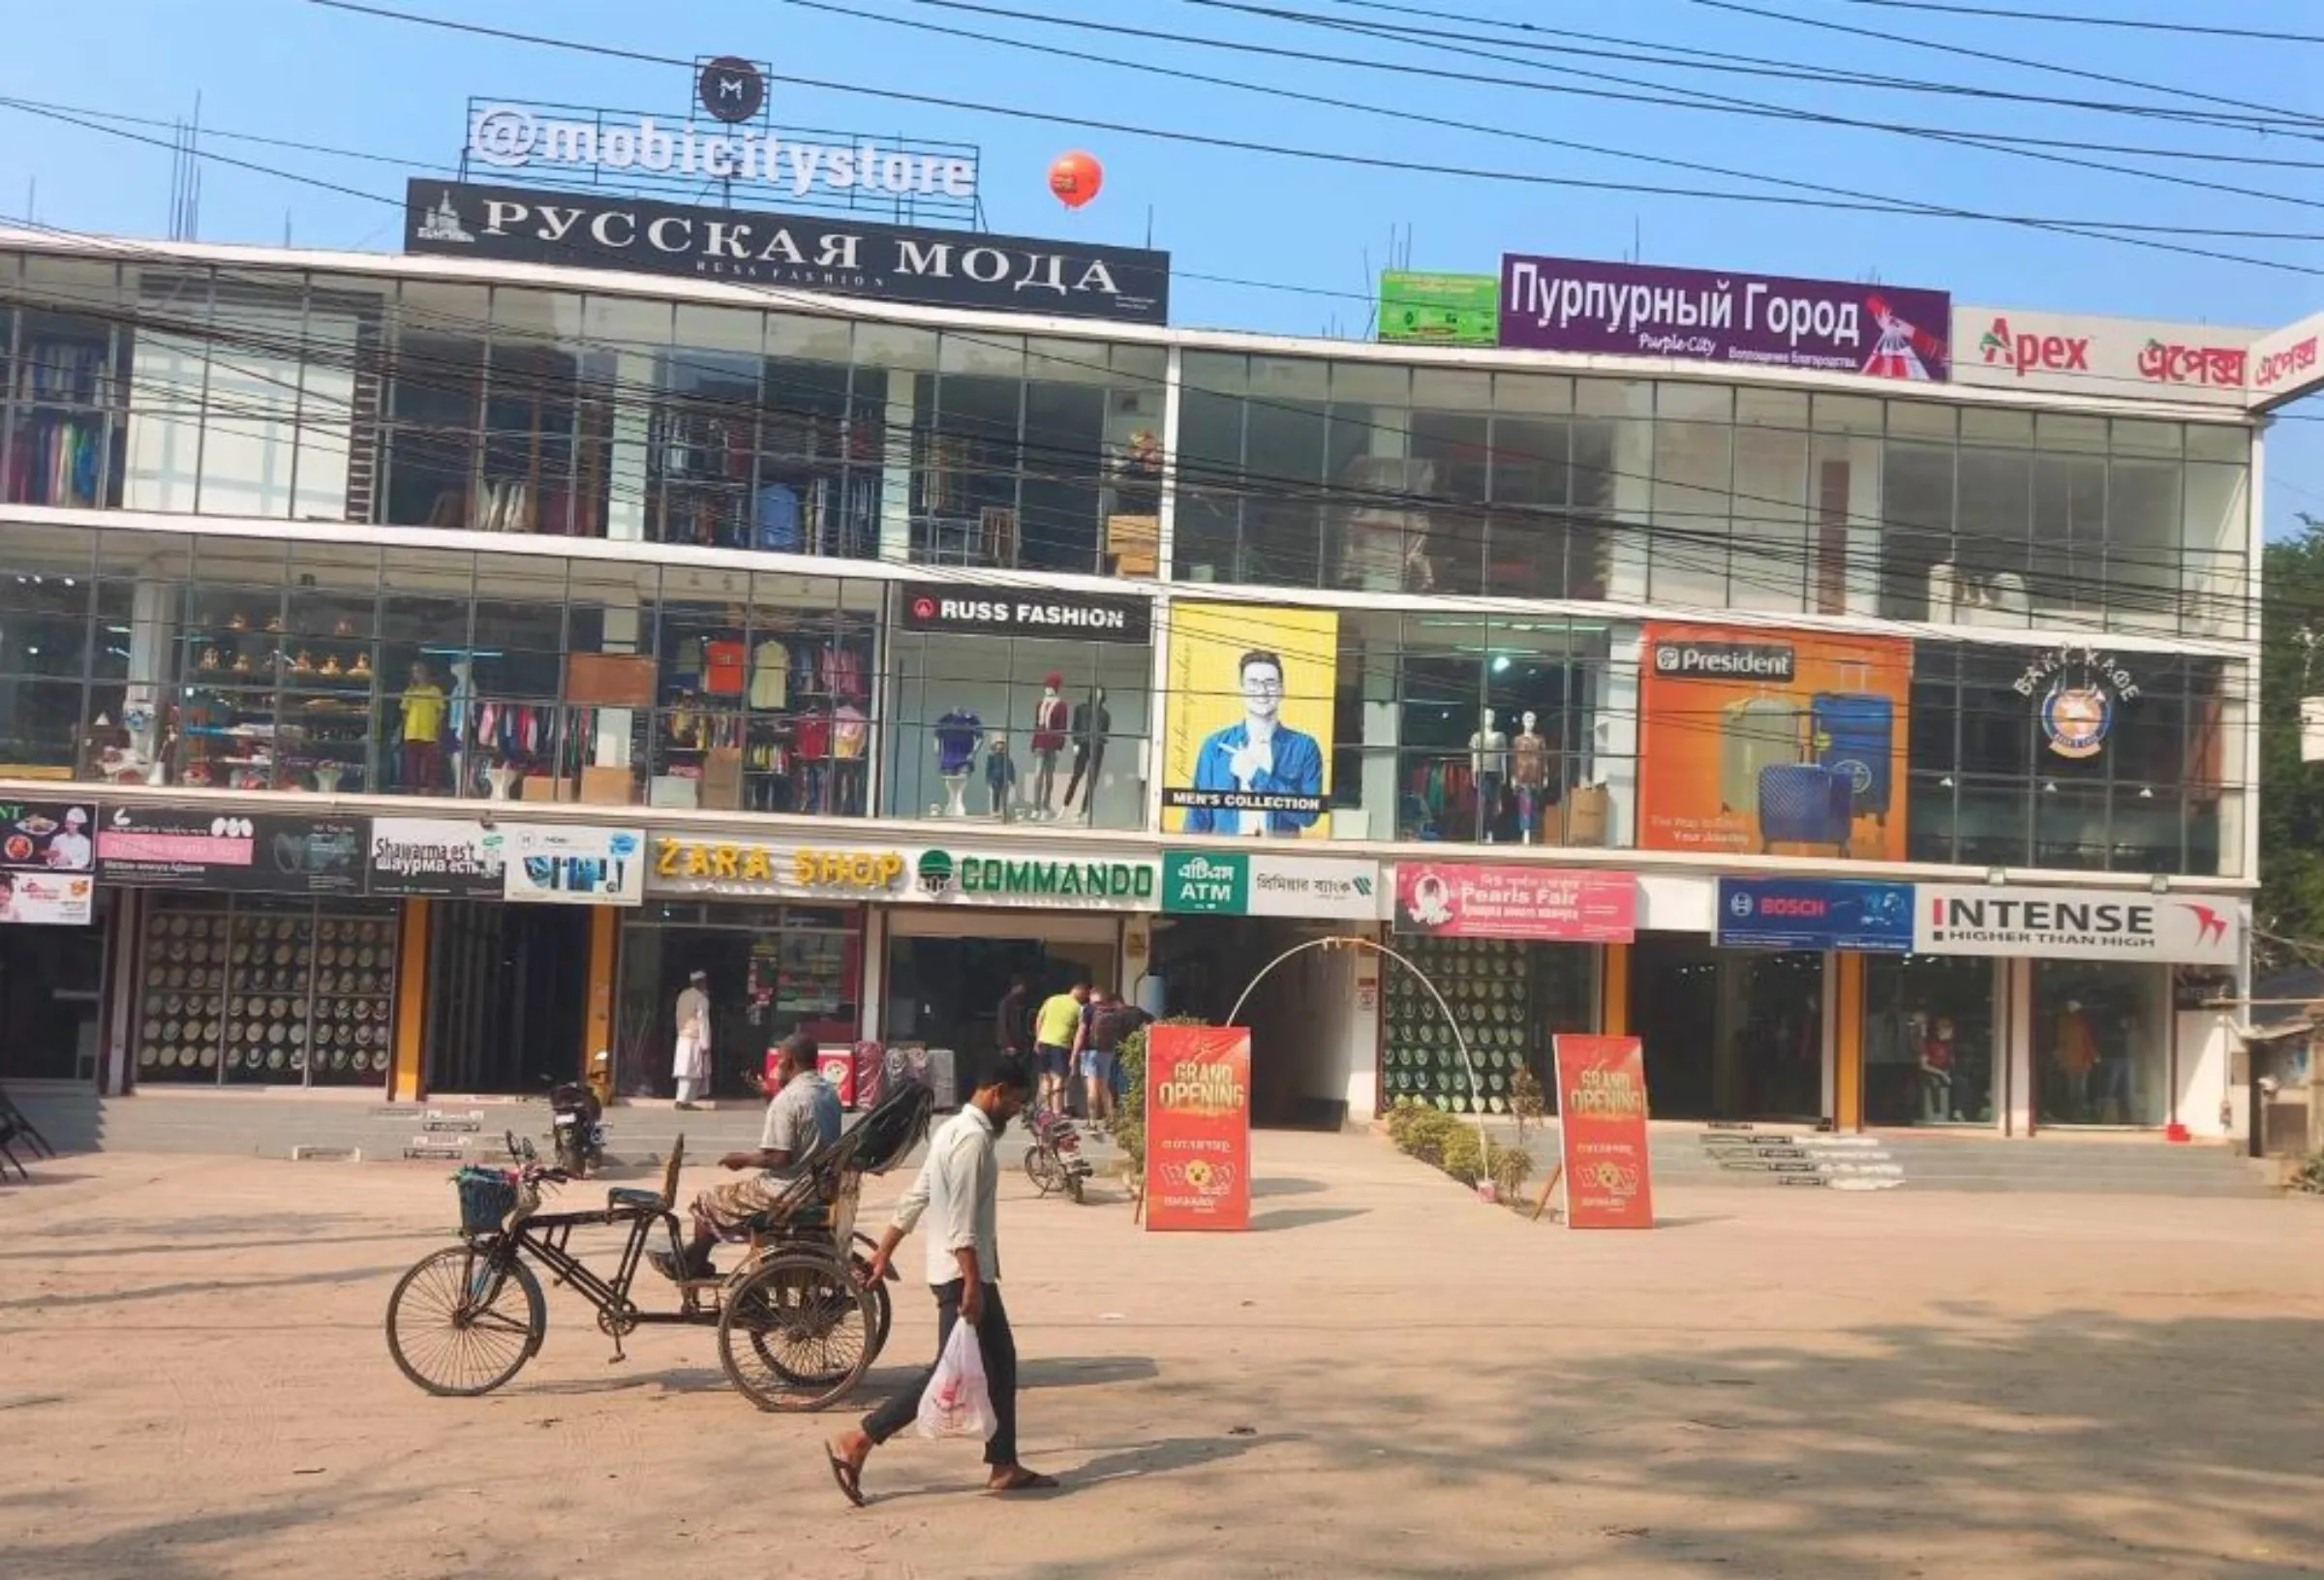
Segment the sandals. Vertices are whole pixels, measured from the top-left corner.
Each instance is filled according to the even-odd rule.
[[[1056,1477],[1032,1472],[1020,1467],[1016,1474],[1005,1483],[989,1484],[987,1491],[995,1495],[1007,1495],[1030,1491],[1055,1490],[1061,1486]]]
[[[868,1505],[861,1489],[861,1468],[852,1464],[826,1443],[826,1454],[834,1477],[842,1493],[853,1505],[860,1508]]]

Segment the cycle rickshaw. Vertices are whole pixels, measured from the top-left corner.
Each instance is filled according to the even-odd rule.
[[[645,1309],[633,1297],[633,1287],[657,1229],[682,1261],[684,1239],[676,1205],[684,1138],[673,1146],[659,1191],[613,1187],[602,1210],[543,1213],[540,1191],[565,1182],[563,1171],[527,1162],[514,1170],[465,1169],[458,1177],[463,1242],[426,1256],[401,1278],[389,1298],[384,1327],[390,1354],[407,1379],[431,1394],[474,1397],[508,1383],[539,1349],[546,1334],[546,1303],[533,1261],[592,1303],[620,1361],[626,1335],[644,1325],[717,1326],[720,1363],[737,1387],[761,1410],[818,1411],[846,1398],[877,1356],[890,1330],[892,1304],[883,1283],[867,1279],[871,1239],[853,1230],[861,1180],[868,1173],[884,1173],[916,1147],[928,1126],[932,1099],[926,1087],[907,1084],[879,1104],[837,1142],[810,1155],[773,1209],[753,1221],[748,1250],[730,1274],[675,1285],[676,1309]],[[591,1268],[569,1245],[575,1229],[627,1226],[621,1257],[609,1279]]]

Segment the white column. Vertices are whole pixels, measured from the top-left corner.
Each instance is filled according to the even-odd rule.
[[[1839,1018],[1839,955],[1827,950],[1822,956],[1822,973],[1819,998],[1820,1029],[1820,1082],[1819,1114],[1827,1119],[1837,1120],[1836,1094],[1836,1075]]]
[[[1644,603],[1648,592],[1647,526],[1652,516],[1653,424],[1642,417],[1623,420],[1617,424],[1612,466],[1612,521],[1608,529],[1607,597],[1608,601]]]
[[[631,766],[633,709],[599,708],[596,715],[596,739],[591,765],[603,768],[623,768]],[[606,606],[603,616],[603,637],[601,653],[636,653],[641,622],[639,610],[633,605],[621,608]]]
[[[1165,461],[1158,508],[1157,577],[1170,580],[1175,574],[1175,530],[1176,489],[1180,425],[1182,366],[1180,348],[1174,346],[1167,352],[1162,444]]]
[[[1151,677],[1147,740],[1139,744],[1139,771],[1144,777],[1143,791],[1146,812],[1143,828],[1150,832],[1162,832],[1163,765],[1166,760],[1167,730],[1175,709],[1190,703],[1172,694],[1170,689],[1172,638],[1175,610],[1171,592],[1164,589],[1155,598],[1152,622]]]
[[[902,565],[911,562],[911,497],[915,374],[892,369],[887,376],[887,400],[884,412],[878,560]]]
[[[1385,971],[1392,967],[1368,948],[1350,951],[1354,979],[1349,1032],[1343,1042],[1345,1052],[1345,1089],[1349,1121],[1360,1127],[1378,1115],[1381,1106],[1378,1073],[1380,1043],[1379,1004]],[[1377,928],[1362,928],[1363,935],[1370,936]]]
[[[1611,643],[1608,664],[1603,672],[1585,671],[1598,694],[1584,699],[1593,724],[1585,746],[1588,756],[1580,771],[1583,782],[1604,783],[1608,789],[1607,847],[1626,848],[1633,842],[1633,826],[1636,813],[1639,779],[1639,665],[1642,643],[1636,627],[1626,627],[1626,633]]]
[[[865,906],[859,975],[859,1035],[865,1039],[885,1043],[888,909],[877,904]]]
[[[1363,755],[1361,785],[1362,828],[1342,829],[1343,812],[1333,814],[1333,837],[1395,838],[1398,835],[1401,775],[1397,750],[1400,741],[1400,713],[1396,698],[1396,664],[1400,649],[1383,656],[1367,643],[1363,649],[1361,688]]]
[[[2032,983],[2033,961],[2025,958],[2008,958],[1998,962],[2005,988],[2003,1002],[2006,1039],[2004,1098],[2002,1110],[2005,1135],[2023,1138],[2033,1134],[2036,1110],[2036,1029],[2034,1023]]]
[[[615,401],[608,459],[608,539],[640,542],[648,536],[647,485],[651,433],[651,396],[631,393]],[[653,352],[627,349],[616,356],[617,390],[651,392],[658,387],[657,360]]]

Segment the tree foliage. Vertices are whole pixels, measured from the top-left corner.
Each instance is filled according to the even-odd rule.
[[[2324,519],[2303,514],[2300,534],[2265,545],[2259,791],[2261,894],[2255,907],[2259,927],[2271,934],[2307,941],[2324,941],[2324,765],[2305,765],[2300,758],[2300,698],[2307,693],[2324,694]],[[2272,966],[2292,963],[2290,956],[2262,942],[2259,954]],[[2314,634],[2314,648],[2303,640],[2303,631]]]

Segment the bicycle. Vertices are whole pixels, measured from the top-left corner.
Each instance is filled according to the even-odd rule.
[[[868,1278],[872,1240],[852,1229],[861,1180],[866,1172],[883,1172],[915,1145],[926,1128],[929,1101],[924,1089],[910,1088],[886,1101],[837,1144],[808,1159],[801,1175],[752,1226],[748,1251],[732,1274],[678,1283],[676,1309],[644,1309],[631,1292],[657,1228],[681,1261],[685,1244],[674,1207],[684,1154],[683,1137],[672,1148],[659,1192],[613,1187],[604,1209],[543,1214],[541,1194],[570,1180],[564,1170],[525,1161],[515,1170],[465,1168],[458,1176],[462,1243],[429,1254],[403,1275],[389,1296],[384,1331],[391,1356],[407,1379],[430,1394],[475,1398],[510,1382],[539,1350],[546,1334],[546,1301],[535,1263],[592,1304],[618,1362],[627,1358],[623,1338],[644,1325],[717,1326],[722,1367],[739,1389],[762,1410],[790,1412],[825,1409],[849,1394],[885,1346],[893,1306],[883,1282]],[[624,1226],[628,1231],[612,1276],[598,1274],[569,1245],[574,1229]]]

